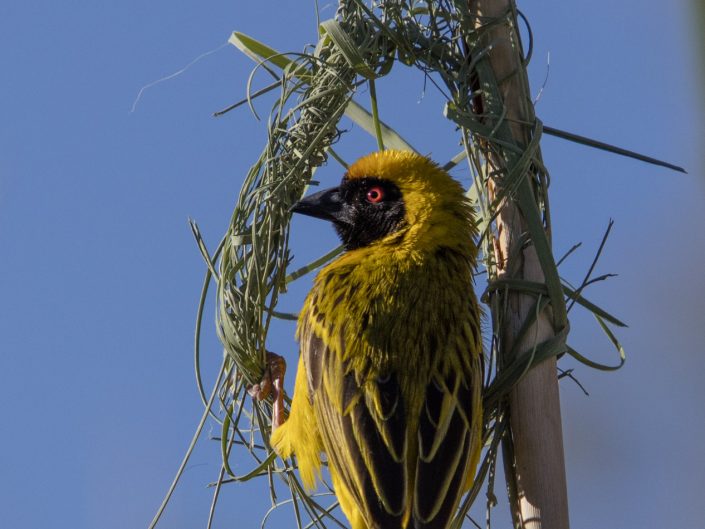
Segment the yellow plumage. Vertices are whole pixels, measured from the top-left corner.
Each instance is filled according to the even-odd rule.
[[[272,434],[272,445],[283,458],[296,454],[302,480],[307,488],[313,488],[321,467],[321,452],[326,454],[336,494],[353,529],[446,528],[464,492],[471,486],[480,452],[482,423],[481,394],[483,368],[478,304],[472,289],[476,252],[472,212],[460,185],[428,159],[409,152],[385,151],[364,157],[349,168],[339,188],[302,201],[297,211],[333,220],[348,250],[319,273],[300,313],[297,336],[302,347],[289,419]]]

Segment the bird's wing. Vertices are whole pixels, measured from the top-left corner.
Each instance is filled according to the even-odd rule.
[[[426,529],[446,528],[472,478],[480,451],[482,366],[480,354],[462,362],[456,354],[439,355],[450,360],[438,362],[427,387],[418,425],[417,447],[409,447],[408,419],[398,380],[394,374],[364,380],[346,365],[315,333],[311,333],[304,350],[312,401],[331,468],[346,490],[342,493],[349,495],[368,520],[386,529],[402,527],[410,514],[413,528]]]
[[[394,375],[364,379],[347,365],[316,333],[311,331],[302,336],[302,351],[309,376],[309,386],[318,424],[326,450],[330,468],[345,491],[335,490],[338,495],[347,495],[354,503],[368,521],[386,529],[400,528],[408,514],[408,493],[407,420],[398,380]]]
[[[413,527],[427,529],[446,528],[458,505],[461,496],[472,482],[472,474],[479,458],[481,429],[481,392],[482,374],[481,355],[477,354],[469,357],[470,362],[458,361],[461,357],[450,352],[443,355],[432,375],[431,382],[426,388],[425,400],[420,416],[418,436],[418,455],[414,485]]]

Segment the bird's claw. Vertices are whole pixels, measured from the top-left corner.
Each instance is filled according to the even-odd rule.
[[[283,399],[284,395],[283,388],[283,383],[286,370],[286,361],[282,356],[268,351],[267,356],[266,365],[263,378],[259,383],[248,387],[248,393],[255,399],[259,401],[265,400],[271,396],[273,400],[272,417],[272,431],[285,422],[286,418],[284,408]]]

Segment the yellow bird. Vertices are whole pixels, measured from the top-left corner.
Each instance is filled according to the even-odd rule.
[[[314,194],[296,203],[292,211],[332,221],[347,251],[320,271],[300,313],[297,335],[301,351],[289,418],[272,433],[271,444],[282,457],[296,455],[302,482],[312,489],[321,470],[321,453],[325,453],[336,496],[353,529],[448,528],[462,496],[472,485],[481,447],[483,362],[480,329],[480,311],[472,286],[477,252],[473,212],[459,184],[429,159],[410,152],[386,151],[370,154],[351,165],[338,187]],[[284,416],[278,409],[275,424]]]

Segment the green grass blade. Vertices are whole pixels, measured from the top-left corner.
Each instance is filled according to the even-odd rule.
[[[521,279],[502,278],[491,281],[481,299],[486,302],[488,301],[487,295],[491,292],[504,288],[520,291],[537,295],[546,295],[548,292],[545,284]],[[597,317],[599,317],[619,327],[627,327],[627,325],[601,308],[585,298],[567,285],[563,284],[562,288],[566,296],[593,313]]]
[[[205,410],[198,425],[175,476],[161,504],[147,529],[152,529],[156,526],[164,511],[184,471],[202,431],[210,412],[210,409],[216,397],[225,368],[225,359],[221,365],[217,379],[214,385]]]
[[[544,126],[543,130],[546,134],[573,142],[627,157],[687,174],[687,171],[682,167],[651,157],[632,151],[576,134],[551,127]]]
[[[518,186],[516,199],[523,214],[543,272],[552,307],[554,328],[559,331],[567,326],[567,314],[566,307],[563,297],[563,290],[549,241],[546,234],[541,216],[528,177],[524,173]],[[525,171],[533,157],[535,151],[538,147],[541,134],[541,122],[537,119],[534,133],[530,144],[511,170]]]
[[[228,475],[235,477],[234,473],[231,469],[229,463],[229,451],[228,446],[230,442],[229,431],[232,419],[232,414],[234,410],[234,403],[231,403],[228,407],[222,424],[220,445],[221,451],[223,469],[227,472]]]
[[[281,69],[291,66],[295,64],[290,58],[265,44],[251,37],[240,32],[234,31],[229,39],[229,42],[254,61],[259,64],[265,61]],[[311,74],[305,67],[294,66],[292,72],[295,76],[305,79],[310,79]]]
[[[450,160],[445,164],[441,167],[445,171],[449,171],[458,165],[462,161],[467,158],[467,154],[464,149],[457,154]]]
[[[304,266],[287,275],[285,282],[287,284],[309,273],[330,261],[342,253],[344,248],[341,244],[319,258]]]
[[[615,366],[611,366],[599,363],[591,360],[587,358],[579,353],[574,349],[568,345],[567,353],[578,361],[587,366],[591,368],[603,371],[614,371],[620,369],[624,364],[626,360],[625,359],[624,351],[620,349],[620,363]]]
[[[498,403],[500,399],[506,395],[530,368],[553,356],[556,356],[567,351],[567,347],[565,343],[567,335],[567,326],[553,337],[536,345],[530,353],[520,355],[508,366],[501,371],[486,391],[483,399],[485,409],[490,410]]]
[[[375,80],[370,78],[369,82],[370,98],[375,135],[379,151],[385,150],[380,121],[379,116],[378,103],[377,98]]]
[[[345,115],[357,124],[372,136],[376,138],[376,132],[375,121],[372,114],[356,102],[351,100],[345,110]],[[415,148],[410,145],[405,139],[392,128],[382,121],[379,121],[381,134],[385,147],[392,149],[418,152]]]
[[[381,120],[375,120],[372,114],[359,104],[351,100],[345,110],[345,115],[375,138],[381,137],[383,144],[388,148],[418,152],[392,128]],[[253,60],[259,64],[264,60],[282,69],[292,65],[293,61],[283,54],[261,42],[239,32],[234,32],[228,41],[235,46]],[[309,80],[312,74],[304,67],[296,67],[291,73],[303,80]],[[331,33],[336,36],[345,47],[344,39],[333,25],[326,22],[332,22],[328,21],[321,24],[326,26],[329,36],[333,39]],[[247,98],[217,113],[220,115],[247,102]],[[275,88],[279,84],[273,84],[253,94],[253,98]],[[346,60],[354,60],[354,55],[351,51],[351,57],[346,56]]]
[[[601,318],[619,327],[629,327],[625,323],[610,314],[604,310],[586,299],[568,286],[563,285],[563,289],[567,296],[572,299],[577,303],[593,313],[596,317]]]
[[[298,321],[298,314],[294,313],[290,313],[277,311],[271,311],[272,316],[278,319],[284,320],[287,321]]]
[[[354,42],[346,32],[338,21],[331,19],[321,23],[320,28],[334,43],[339,49],[352,68],[359,74],[369,80],[375,79],[377,77],[375,73],[365,61]]]

